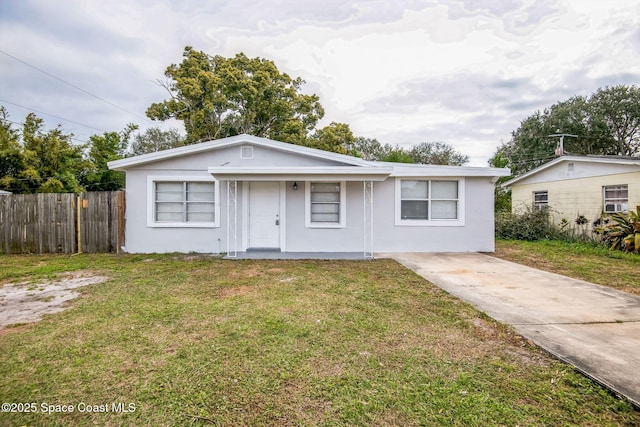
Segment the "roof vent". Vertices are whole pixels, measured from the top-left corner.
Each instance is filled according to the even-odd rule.
[[[253,157],[253,147],[251,146],[242,146],[240,155],[241,159],[252,159]]]

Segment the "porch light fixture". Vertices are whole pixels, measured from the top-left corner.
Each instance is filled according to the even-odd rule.
[[[298,185],[297,182],[294,182],[293,185],[293,190],[297,190],[298,189]]]

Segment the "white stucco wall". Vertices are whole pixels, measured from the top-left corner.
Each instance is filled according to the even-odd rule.
[[[494,252],[494,208],[493,204],[494,192],[494,185],[488,177],[466,177],[464,181],[464,215],[465,219],[464,226],[399,226],[395,224],[395,183],[393,178],[381,183],[375,183],[374,202],[375,206],[374,221],[374,252],[401,252],[405,251],[428,252]]]
[[[333,161],[284,152],[250,144],[240,145],[156,162],[126,169],[126,202],[125,251],[132,253],[150,253],[183,252],[218,253],[227,251],[227,186],[225,181],[219,182],[219,194],[220,214],[219,227],[212,228],[166,227],[148,227],[147,222],[148,205],[147,196],[149,190],[147,177],[197,176],[210,177],[207,171],[207,167],[224,165],[235,166],[342,166],[343,164]],[[317,241],[318,250],[331,250],[325,243],[331,236],[353,242],[344,232],[340,236],[336,236],[336,230],[310,230],[304,228],[304,183],[301,181],[299,191],[293,191],[291,182],[286,188],[287,210],[292,209],[283,226],[287,227],[287,243],[292,242],[292,248],[300,247],[297,236]],[[238,214],[238,250],[242,250],[243,233],[245,229],[241,222],[243,208],[243,192],[247,188],[246,183],[241,183],[237,192]],[[240,149],[245,146],[253,146],[253,155],[251,159],[240,158]],[[301,220],[302,227],[298,227]]]
[[[240,159],[240,145],[187,156],[127,168],[126,201],[126,235],[125,250],[133,253],[178,252],[220,253],[227,251],[227,205],[226,180],[219,183],[220,218],[218,226],[209,228],[171,227],[151,227],[147,225],[149,176],[196,176],[209,177],[207,167],[224,165],[237,166],[318,166],[341,165],[334,161],[298,155],[255,146],[252,159]],[[403,251],[442,252],[494,251],[493,183],[489,177],[464,177],[464,193],[462,201],[464,224],[452,226],[409,226],[396,224],[395,207],[397,198],[395,178],[391,177],[384,182],[374,182],[374,219],[373,252],[399,252]],[[285,186],[286,208],[280,226],[285,228],[284,246],[288,252],[359,252],[364,250],[364,221],[363,182],[346,182],[346,226],[342,228],[308,228],[305,224],[305,183],[298,180],[298,190],[293,190],[293,182],[287,182]],[[243,234],[244,195],[249,183],[241,183],[237,192],[238,250],[242,250]]]

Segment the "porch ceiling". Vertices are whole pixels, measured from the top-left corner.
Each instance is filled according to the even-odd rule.
[[[255,181],[331,181],[337,180],[342,181],[384,181],[393,172],[393,168],[389,167],[381,167],[340,166],[336,167],[265,167],[259,168],[237,167],[208,167],[208,173],[218,180]]]

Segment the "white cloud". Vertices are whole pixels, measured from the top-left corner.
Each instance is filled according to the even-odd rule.
[[[0,3],[0,35],[4,51],[135,113],[129,114],[72,88],[0,53],[0,98],[108,131],[117,131],[133,120],[144,128],[153,124],[140,117],[151,103],[166,99],[166,92],[154,83],[169,64],[179,62],[185,44],[212,54],[232,56],[240,52],[273,60],[281,70],[308,81],[304,91],[317,92],[327,113],[324,122],[338,121],[349,123],[356,134],[399,145],[441,140],[472,156],[473,164],[482,164],[528,114],[574,95],[588,95],[604,84],[637,84],[640,71],[636,61],[640,48],[640,6],[626,0],[593,1],[589,0],[328,0],[322,2],[239,0],[200,1],[136,0],[125,2],[105,2],[26,0]],[[87,139],[93,130],[63,122],[63,128]],[[8,104],[13,120],[21,120],[28,111]],[[43,116],[52,127],[61,121]]]

